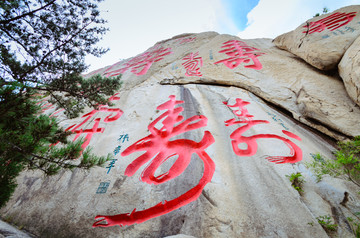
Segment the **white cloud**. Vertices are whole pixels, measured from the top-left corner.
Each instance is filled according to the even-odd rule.
[[[248,27],[243,31],[239,32],[238,36],[243,39],[260,38],[274,38],[277,36],[287,32],[293,30],[307,20],[313,17],[318,12],[322,12],[323,7],[327,7],[331,12],[344,6],[359,4],[360,0],[315,0],[260,0],[259,4],[254,9],[248,13]]]
[[[121,59],[125,59],[136,55],[143,52],[152,46],[157,42],[183,33],[195,33],[207,31],[216,31],[220,33],[234,34],[238,31],[234,22],[231,18],[231,14],[228,14],[222,0],[184,0],[180,1],[164,0],[133,0],[129,1],[117,0],[106,0],[100,4],[102,17],[109,21],[107,27],[111,28],[99,45],[110,48],[109,52],[100,58],[89,56],[86,57],[87,64],[91,64],[89,71],[95,70],[116,63]],[[327,7],[332,11],[337,9],[342,6],[352,4],[359,4],[360,0],[260,0],[259,4],[248,14],[249,25],[244,31],[239,33],[240,38],[249,38],[266,37],[273,38],[281,34],[294,29],[299,25],[309,19],[317,12],[321,12],[323,7]]]
[[[100,44],[105,47],[109,47],[110,51],[99,59],[88,55],[86,62],[91,65],[89,71],[91,71],[117,62],[121,59],[132,57],[144,51],[159,41],[184,33],[194,33],[208,31],[221,31],[222,25],[230,25],[229,29],[237,32],[232,23],[227,16],[224,8],[220,0],[184,0],[180,1],[160,0],[134,0],[130,1],[106,0],[100,5],[103,10],[109,12],[101,12],[102,16],[109,21],[108,26],[110,30],[104,37]]]

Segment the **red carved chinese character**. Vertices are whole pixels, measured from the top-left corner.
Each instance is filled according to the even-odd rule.
[[[135,74],[136,75],[145,75],[153,63],[157,62],[163,59],[163,57],[172,53],[170,48],[159,48],[157,45],[155,48],[138,56],[135,57],[127,62],[124,67],[116,70],[110,71],[113,67],[113,66],[108,69],[104,73],[106,77],[114,76],[125,73],[127,70],[131,68],[131,72]]]
[[[48,99],[46,98],[45,98],[40,101],[35,104],[38,105],[43,103]]]
[[[115,94],[108,99],[108,101],[115,101],[120,100],[120,97],[116,96],[120,94],[118,93],[117,93]]]
[[[120,62],[118,62],[114,64],[104,71],[106,72],[102,73],[105,74],[106,77],[111,77],[119,75],[125,72],[126,70],[125,71],[122,69],[113,70],[114,67],[115,69],[115,67],[120,65]]]
[[[40,111],[45,112],[47,110],[53,109],[54,108],[53,104],[49,103],[47,103],[42,106],[41,107],[42,110]]]
[[[321,32],[326,29],[328,29],[331,31],[333,31],[351,22],[356,15],[356,12],[344,13],[337,12],[329,16],[314,22],[312,22],[302,27],[307,28],[307,31],[303,31],[303,33],[306,33],[311,34],[317,32]]]
[[[99,124],[101,120],[101,118],[97,118],[93,121],[95,122],[92,128],[90,129],[80,129],[84,124],[98,112],[110,112],[111,114],[106,117],[105,116],[104,122],[106,123],[114,121],[120,118],[123,113],[122,109],[116,108],[108,108],[110,107],[104,105],[100,105],[98,109],[95,109],[88,113],[82,116],[82,118],[86,118],[80,124],[76,125],[76,124],[72,125],[66,129],[66,131],[70,131],[76,134],[76,135],[73,141],[74,141],[79,138],[80,135],[85,134],[86,134],[84,143],[82,144],[81,148],[84,150],[88,145],[89,144],[94,133],[103,133],[105,129],[106,128],[99,128]],[[118,93],[109,98],[109,101],[118,100],[121,98],[117,97]]]
[[[152,160],[142,173],[141,180],[149,184],[160,184],[179,176],[186,169],[190,162],[192,154],[196,153],[204,163],[204,170],[203,175],[198,184],[187,192],[172,200],[162,202],[150,208],[139,211],[134,210],[130,213],[126,213],[110,216],[99,215],[94,218],[99,220],[93,224],[93,227],[99,226],[104,227],[117,225],[121,226],[126,225],[131,225],[137,223],[141,223],[152,218],[166,214],[187,204],[197,199],[201,193],[206,184],[211,181],[215,168],[215,164],[205,151],[215,140],[209,131],[205,131],[204,135],[201,141],[197,142],[187,139],[183,139],[169,140],[173,137],[185,132],[207,126],[207,117],[200,115],[194,116],[182,122],[183,117],[179,115],[184,109],[181,107],[174,108],[178,104],[184,103],[184,101],[177,101],[174,95],[170,95],[170,100],[157,107],[158,110],[168,110],[148,125],[148,128],[151,134],[133,144],[120,154],[126,156],[139,151],[146,151],[142,155],[135,159],[125,170],[125,175],[131,176],[145,164]],[[158,176],[153,175],[160,165],[173,156],[178,156],[178,158],[169,170],[169,171]],[[159,129],[155,128],[155,125],[160,122],[164,125]],[[100,222],[107,221],[107,225]]]
[[[62,109],[59,109],[52,113],[49,117],[58,117],[57,114],[65,110],[66,109],[60,108]]]
[[[250,115],[245,107],[249,102],[244,101],[238,98],[237,97],[235,105],[227,105],[227,101],[223,103],[230,108],[237,107],[240,109],[238,110],[234,110],[234,114],[239,117],[239,121],[232,119],[225,121],[225,125],[229,126],[237,124],[246,124],[241,126],[241,127],[235,130],[230,136],[233,150],[237,156],[252,156],[256,154],[258,146],[256,140],[266,138],[278,139],[284,142],[290,150],[290,156],[270,156],[265,158],[271,162],[274,162],[278,164],[283,163],[294,163],[298,162],[302,160],[302,150],[294,143],[290,140],[280,136],[272,134],[261,134],[250,136],[243,136],[243,134],[252,127],[258,124],[269,123],[269,121],[263,120],[252,120],[253,115]],[[301,138],[294,134],[285,130],[281,130],[284,134],[294,139],[301,140]],[[243,143],[247,145],[247,149],[240,149],[239,145]]]
[[[244,63],[249,64],[244,66],[244,67],[258,70],[262,69],[262,65],[258,59],[256,58],[258,57],[264,54],[264,53],[259,52],[259,49],[252,47],[249,46],[244,42],[236,40],[231,40],[224,43],[223,44],[222,48],[227,48],[218,52],[220,53],[224,53],[229,56],[231,56],[230,58],[224,59],[216,62],[213,64],[217,64],[222,63],[228,67],[228,68],[233,69],[238,66],[242,63]]]
[[[187,61],[182,64],[185,67],[186,71],[185,75],[188,76],[202,76],[202,75],[199,71],[200,68],[203,64],[202,58],[200,57],[195,57],[198,56],[199,52],[194,53],[191,53],[182,59]],[[200,67],[198,67],[199,63],[200,65]]]
[[[195,40],[197,38],[195,37],[187,37],[189,38],[185,37],[183,37],[176,40],[176,41],[180,43],[178,44],[183,44],[191,42]]]

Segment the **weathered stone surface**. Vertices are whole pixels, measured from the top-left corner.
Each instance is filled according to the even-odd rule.
[[[9,238],[31,238],[31,236],[8,224],[0,220],[0,238],[6,237]]]
[[[321,70],[326,70],[335,69],[347,49],[360,34],[360,5],[354,5],[338,9],[333,12],[312,18],[292,31],[279,36],[274,39],[274,44],[280,48],[288,51],[300,57],[313,66]]]
[[[216,141],[206,151],[214,162],[216,167],[211,183],[207,184],[197,200],[172,212],[145,222],[127,227],[91,228],[95,216],[100,214],[113,215],[148,208],[162,201],[176,198],[196,185],[203,174],[204,166],[198,157],[194,156],[185,172],[176,178],[166,183],[155,186],[140,182],[141,170],[131,177],[124,176],[125,169],[139,154],[125,157],[115,156],[119,159],[108,175],[105,168],[94,169],[88,173],[78,171],[62,173],[57,176],[43,179],[40,173],[24,173],[19,179],[19,188],[6,208],[2,210],[3,214],[11,214],[13,218],[33,229],[40,236],[65,237],[73,236],[88,237],[161,237],[178,234],[190,235],[196,237],[255,237],[276,236],[285,237],[291,235],[295,237],[327,237],[325,232],[316,223],[315,217],[323,214],[311,213],[300,199],[299,195],[291,186],[285,175],[296,171],[301,168],[289,164],[277,165],[266,160],[266,155],[285,155],[290,153],[286,145],[279,141],[268,139],[259,140],[259,146],[256,156],[242,157],[235,155],[231,147],[230,134],[238,127],[225,125],[224,120],[234,118],[233,112],[221,102],[228,100],[231,105],[237,97],[249,102],[247,109],[256,119],[269,120],[269,124],[256,126],[249,131],[251,135],[268,133],[286,137],[281,131],[285,127],[303,139],[295,143],[301,147],[305,162],[311,160],[309,154],[319,152],[329,155],[331,146],[322,144],[322,140],[308,132],[286,117],[272,109],[255,96],[239,88],[198,85],[172,86],[159,86],[146,82],[129,92],[124,91],[120,93],[121,100],[115,104],[124,111],[122,118],[102,133],[94,134],[90,145],[95,145],[94,152],[101,154],[112,152],[118,144],[119,135],[128,133],[130,140],[120,145],[127,147],[148,134],[147,125],[163,112],[156,112],[156,106],[168,100],[168,95],[176,95],[176,99],[185,101],[183,115],[186,119],[196,114],[205,115],[209,120],[206,127],[185,134],[179,137],[199,141],[203,138],[203,130],[210,130]],[[106,194],[95,194],[99,183],[109,181],[110,185]],[[157,174],[168,171],[171,164],[165,163]],[[335,193],[343,193],[343,188]],[[324,200],[316,202],[328,204]],[[314,226],[307,225],[312,221]]]
[[[220,35],[215,37],[208,43],[192,51],[199,51],[204,58],[208,57],[208,49],[212,49],[213,58],[201,68],[202,77],[188,77],[184,76],[185,70],[181,67],[182,61],[180,57],[178,61],[168,66],[153,76],[155,81],[160,81],[164,84],[186,84],[190,83],[215,84],[241,87],[255,94],[268,102],[286,110],[292,114],[295,119],[332,137],[338,139],[344,138],[343,135],[351,137],[360,134],[360,124],[358,123],[360,116],[360,109],[348,96],[340,77],[336,75],[326,75],[319,71],[315,70],[310,66],[295,57],[290,53],[280,50],[274,46],[270,39],[242,40],[236,37],[225,35]],[[247,68],[242,65],[231,69],[222,64],[213,65],[216,62],[230,57],[225,54],[219,52],[223,43],[231,40],[240,40],[248,45],[252,47],[256,47],[263,55],[257,57],[262,67],[259,71],[251,68]],[[174,64],[179,68],[172,70]],[[350,119],[343,115],[352,115]]]
[[[96,168],[86,172],[78,170],[44,178],[40,172],[24,172],[18,179],[19,186],[8,204],[0,211],[2,216],[11,216],[13,220],[40,237],[207,237],[329,237],[317,222],[316,217],[330,214],[339,226],[336,236],[351,237],[351,232],[344,222],[350,210],[339,205],[346,190],[351,196],[349,207],[360,208],[359,195],[351,182],[327,177],[320,183],[316,183],[314,177],[304,164],[313,160],[311,154],[320,153],[330,159],[334,146],[302,124],[308,125],[334,138],[346,138],[360,133],[358,121],[360,109],[348,96],[341,79],[337,76],[325,75],[287,52],[277,49],[270,39],[242,40],[233,36],[208,32],[199,34],[189,34],[163,41],[135,58],[126,60],[97,71],[104,74],[113,75],[122,72],[123,88],[111,99],[114,104],[111,108],[104,108],[91,114],[74,119],[69,120],[62,113],[57,114],[62,126],[88,138],[94,153],[101,155],[113,153],[115,160],[104,168]],[[303,196],[293,189],[286,176],[300,171],[306,179]],[[92,227],[97,215],[108,216],[122,214],[123,221],[117,223],[109,217],[101,223],[125,226]],[[137,171],[132,171],[141,155],[149,156]],[[150,216],[141,212],[157,205],[162,214],[150,211]],[[171,110],[172,100],[182,100],[175,107]],[[175,200],[178,207],[170,212]],[[234,54],[233,50],[241,50],[242,54]],[[184,110],[179,112],[182,118],[176,112],[181,106]],[[296,162],[277,164],[273,162]],[[237,102],[239,107],[230,107]],[[233,49],[229,50],[229,44],[233,44]],[[161,178],[171,178],[165,182]]]
[[[360,106],[360,50],[360,37],[358,37],[355,42],[351,45],[344,55],[338,67],[339,69],[339,73],[344,82],[345,87],[350,97],[356,103]]]

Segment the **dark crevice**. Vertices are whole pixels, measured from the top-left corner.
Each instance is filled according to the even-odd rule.
[[[345,134],[341,132],[331,128],[332,127],[329,127],[318,120],[314,118],[306,117],[303,118],[305,119],[311,123],[315,125],[321,126],[324,127],[331,132],[341,137],[343,137],[349,139],[353,139],[353,137]],[[335,139],[331,137],[329,135],[329,138],[332,138],[333,141],[337,141]]]
[[[329,135],[325,134],[320,131],[305,124],[299,121],[294,118],[292,113],[285,108],[284,108],[280,105],[278,105],[267,100],[255,94],[255,95],[263,100],[265,104],[285,117],[286,117],[298,126],[299,126],[306,130],[306,131],[310,131],[320,137],[331,145],[335,147],[337,146],[337,140]],[[349,137],[342,133],[333,130],[327,126],[323,124],[317,120],[310,118],[307,117],[303,119],[305,119],[311,123],[324,127],[331,132],[338,135],[342,136],[346,138],[350,138]]]
[[[202,194],[211,205],[215,207],[218,207],[217,203],[212,199],[210,197],[203,189]]]
[[[311,70],[323,75],[330,76],[328,77],[333,77],[341,81],[343,81],[342,80],[339,74],[338,69],[339,68],[335,67],[332,69],[319,69],[314,66],[310,64],[302,58],[298,56],[291,52],[284,50],[285,51],[288,53],[292,54],[294,56],[290,56],[291,59],[298,61],[298,62],[303,64],[307,66],[307,68],[311,69]],[[338,65],[339,62],[337,62],[336,65]]]
[[[298,126],[300,126],[306,130],[310,131],[319,136],[333,146],[337,148],[337,140],[330,136],[295,119],[294,118],[292,113],[282,106],[269,101],[265,98],[251,91],[245,87],[231,85],[226,83],[222,84],[215,82],[210,82],[202,83],[200,78],[198,82],[180,83],[175,83],[173,79],[165,79],[159,83],[165,85],[180,85],[193,84],[209,86],[214,86],[233,87],[240,88],[249,92],[253,94],[257,97],[264,101],[264,103],[268,106],[294,122]],[[338,136],[351,139],[351,136],[346,135],[343,133],[330,128],[326,125],[315,119],[307,117],[304,117],[304,119],[313,124],[321,126]]]
[[[308,35],[310,27],[310,23],[308,22],[306,22],[307,26],[306,25],[307,29],[304,37],[300,39],[300,43],[301,42],[298,47],[299,48],[302,46],[304,38]]]
[[[339,224],[342,228],[344,225],[348,232],[352,233],[353,232],[350,224],[342,211],[338,207],[332,206],[331,207],[332,216],[336,222],[336,224]]]

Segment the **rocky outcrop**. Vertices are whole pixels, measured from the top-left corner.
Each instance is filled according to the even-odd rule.
[[[0,220],[0,238],[6,237],[13,238],[30,238],[33,237],[29,235],[12,226],[7,223]]]
[[[199,56],[206,57],[207,51],[202,49],[215,49],[212,54],[213,59],[201,69],[202,77],[188,77],[184,76],[184,69],[180,67],[182,63],[181,58],[153,76],[163,84],[186,84],[190,83],[205,84],[214,84],[240,87],[249,91],[268,102],[287,111],[292,114],[293,118],[305,124],[318,130],[327,135],[339,140],[360,134],[360,125],[358,121],[360,117],[360,109],[351,99],[348,95],[340,78],[337,74],[327,75],[313,68],[307,64],[301,61],[290,53],[280,50],[272,44],[270,39],[242,40],[232,36],[224,35],[218,35],[199,49],[194,49],[194,51],[204,52],[204,55],[199,54]],[[214,63],[224,59],[224,53],[219,53],[224,45],[229,40],[239,41],[244,43],[250,47],[255,47],[259,55],[256,57],[257,63],[262,68],[257,70],[253,68],[241,66],[233,68],[226,67],[223,63],[214,65]],[[177,70],[172,70],[172,65],[176,65]],[[351,118],[344,118],[344,115],[352,115]]]
[[[59,119],[61,125],[74,133],[73,138],[86,137],[85,147],[93,147],[93,152],[100,155],[113,154],[113,159],[103,168],[96,168],[86,172],[78,170],[44,178],[39,171],[25,171],[18,179],[18,187],[9,203],[0,211],[1,216],[10,216],[16,222],[40,237],[245,237],[328,237],[327,233],[318,223],[316,218],[327,214],[339,229],[329,236],[353,237],[347,218],[359,210],[360,204],[356,186],[348,181],[336,178],[326,177],[319,183],[305,164],[314,160],[314,154],[319,153],[328,158],[333,158],[334,140],[348,139],[360,134],[360,108],[349,96],[343,81],[337,72],[324,72],[315,68],[291,53],[280,49],[269,39],[243,40],[231,35],[223,35],[213,32],[195,34],[185,34],[161,41],[140,55],[119,62],[91,73],[87,76],[99,73],[108,77],[122,74],[123,85],[119,92],[109,98],[113,105],[87,110],[81,117],[70,120],[60,110],[56,111],[45,102],[43,111]],[[306,181],[301,194],[294,189],[286,175],[302,173]],[[346,71],[349,63],[343,62],[339,65],[341,77],[355,70]],[[340,205],[345,191],[350,195],[346,206]],[[344,57],[352,58],[349,51]]]
[[[358,37],[355,42],[351,45],[344,55],[338,67],[340,75],[344,82],[345,87],[351,99],[360,107],[360,50],[360,37]]]
[[[315,17],[300,25],[299,27],[292,31],[279,36],[274,39],[274,44],[280,48],[288,51],[298,56],[311,65],[321,70],[327,70],[336,69],[338,64],[345,52],[359,35],[360,29],[360,5],[355,5],[342,8],[330,13]]]

